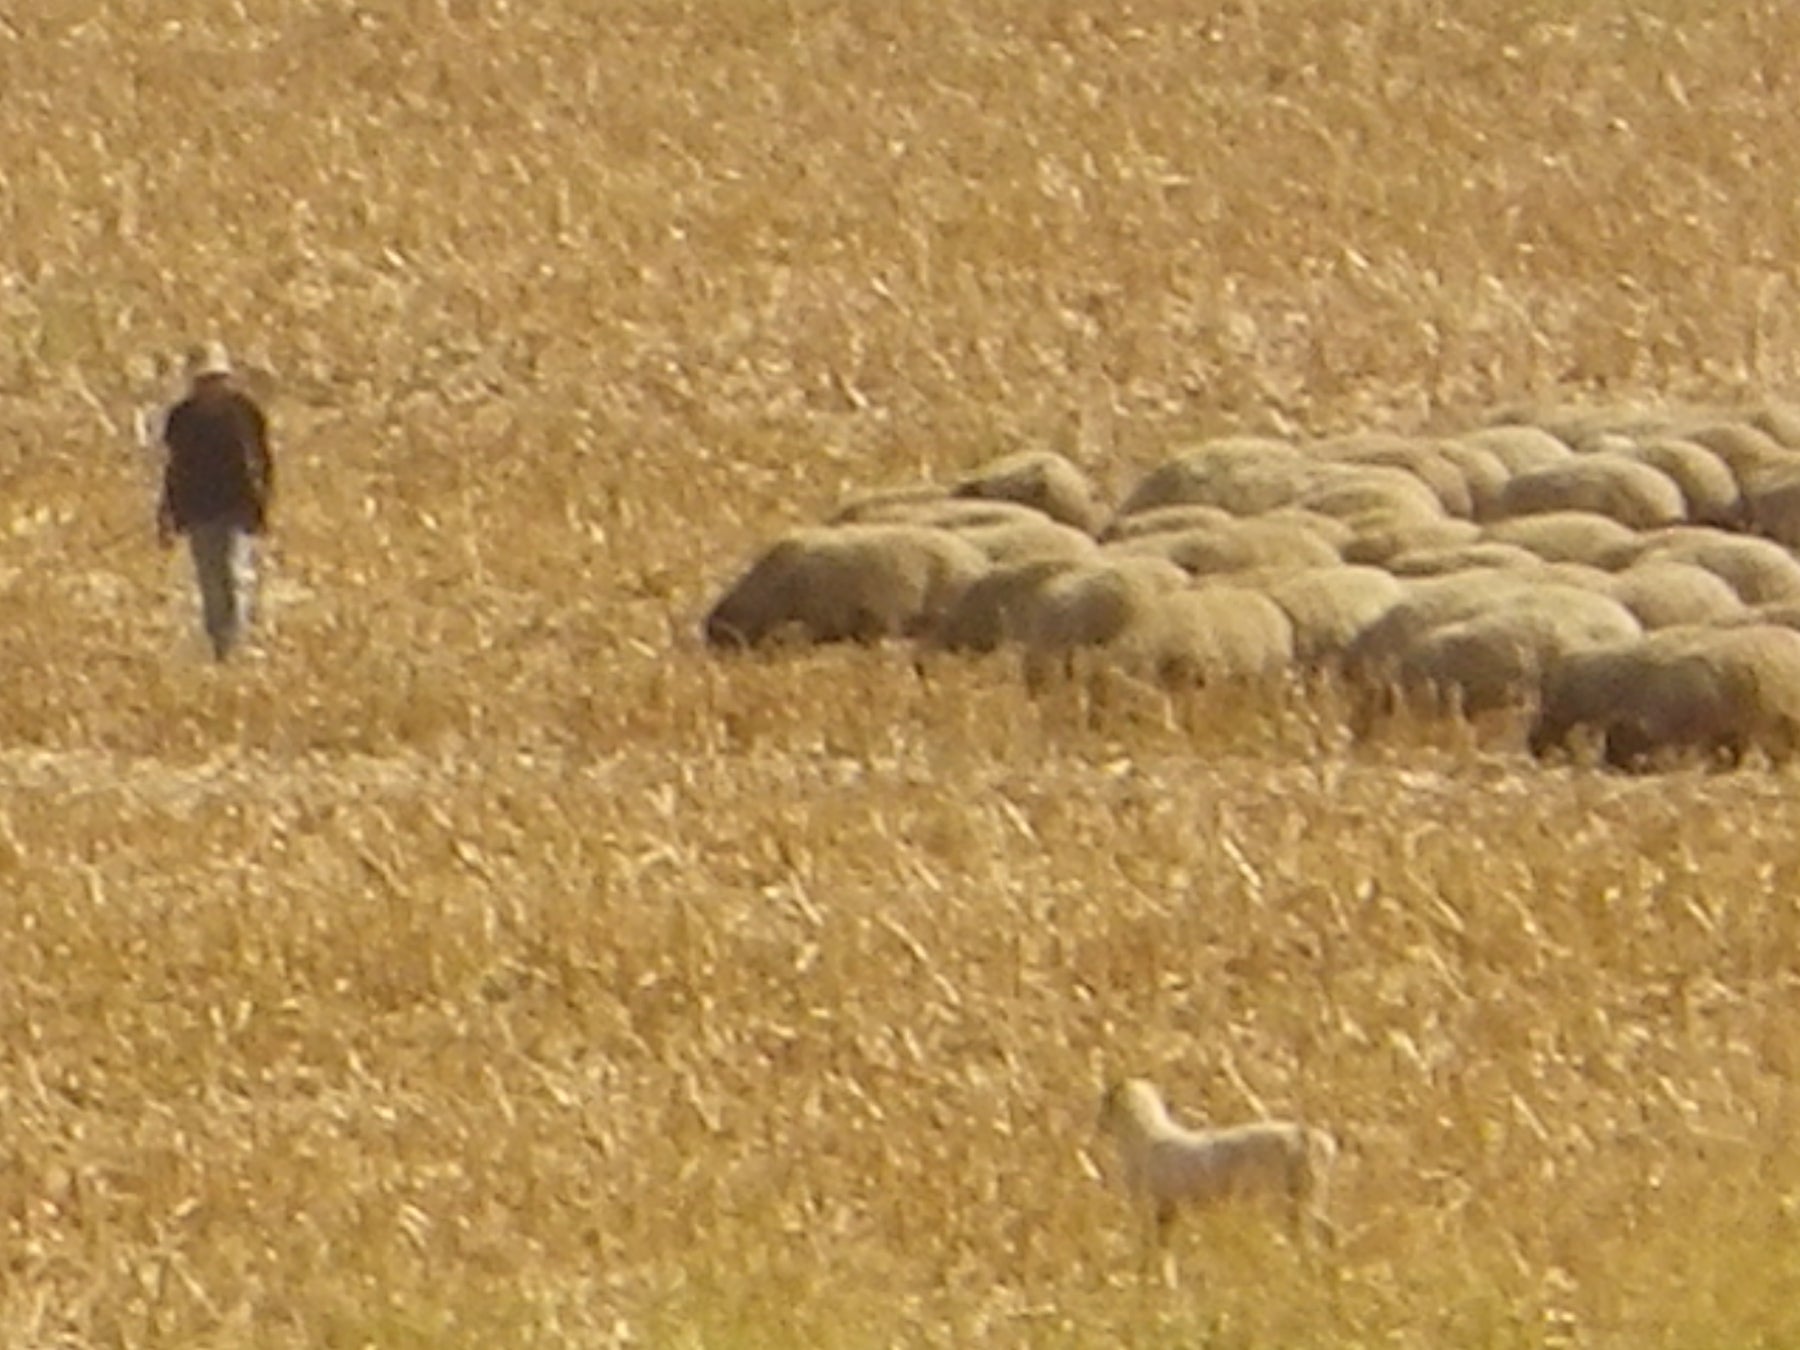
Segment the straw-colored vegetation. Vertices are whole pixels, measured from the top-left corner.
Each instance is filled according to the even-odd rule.
[[[1752,398],[1796,383],[1797,9],[1789,4],[1261,2],[575,0],[38,0],[0,15],[0,1345],[21,1346],[1750,1345],[1800,1338],[1799,808],[1782,773],[1624,779],[1480,747],[1456,726],[1399,724],[1354,746],[1329,692],[1160,693],[1120,675],[1024,691],[1015,666],[845,650],[719,658],[695,634],[709,597],[762,541],[868,488],[959,479],[1000,452],[1063,449],[1117,495],[1192,432],[1294,436],[1458,424],[1520,398]],[[203,654],[180,558],[154,550],[150,461],[133,442],[135,413],[168,391],[154,358],[212,333],[273,371],[281,490],[261,655],[216,669]],[[1183,1231],[1180,1295],[1135,1280],[1130,1217],[1092,1123],[1096,1091],[1128,1073],[1152,1078],[1198,1120],[1273,1114],[1328,1121],[1340,1140],[1333,1260],[1312,1269],[1268,1226],[1208,1220]]]

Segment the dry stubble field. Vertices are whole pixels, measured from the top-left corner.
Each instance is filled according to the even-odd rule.
[[[1792,779],[1759,771],[1626,781],[1427,726],[1351,745],[1329,700],[1061,688],[1032,703],[1007,664],[911,666],[882,651],[716,661],[692,637],[711,591],[767,535],[860,487],[954,473],[1002,449],[1048,444],[1074,452],[1115,491],[1190,433],[1459,425],[1514,399],[1793,392],[1800,14],[1787,5],[1535,0],[1480,19],[1447,2],[737,1],[45,0],[0,15],[0,1178],[0,1343],[9,1346],[1774,1345],[1800,1338],[1800,907]],[[275,373],[283,487],[264,650],[222,670],[202,660],[179,562],[151,542],[152,462],[132,443],[133,412],[166,389],[157,359],[214,331]],[[1190,1116],[1300,1111],[1344,1137],[1335,1259],[1314,1269],[1254,1223],[1226,1220],[1184,1233],[1180,1291],[1144,1286],[1091,1122],[1104,1078],[1149,1073]]]

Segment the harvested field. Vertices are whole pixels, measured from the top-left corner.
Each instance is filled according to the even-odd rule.
[[[1001,456],[1056,450],[1113,506],[1172,456],[1220,436],[1348,447],[1342,470],[1291,499],[1284,525],[1381,556],[1458,547],[1500,520],[1510,479],[1600,454],[1614,467],[1518,495],[1536,510],[1606,508],[1646,533],[1671,514],[1785,538],[1799,376],[1792,100],[1800,16],[1787,5],[1535,3],[1489,13],[1428,4],[1071,5],[633,0],[595,7],[430,0],[47,0],[0,14],[0,655],[0,1344],[15,1346],[1752,1345],[1795,1340],[1800,816],[1786,769],[1613,775],[1581,755],[1533,764],[1518,709],[1479,725],[1399,714],[1357,739],[1354,691],[1314,673],[1250,685],[1164,688],[1082,650],[1031,698],[1015,650],[920,660],[903,644],[715,654],[700,635],[718,588],[767,541],[877,488],[964,484]],[[154,464],[137,435],[185,344],[215,335],[265,374],[280,470],[263,626],[246,660],[207,660],[182,562],[154,548]],[[1179,1231],[1180,1291],[1144,1284],[1093,1106],[1105,1082],[1146,1076],[1194,1123],[1292,1114],[1340,1138],[1331,1260],[1311,1266],[1275,1232],[1222,1215]],[[1642,556],[1718,572],[1747,606],[1787,599],[1786,550],[1724,545],[1677,523]],[[1297,631],[1296,655],[1342,629],[1335,609]],[[998,490],[1087,503],[1027,474]]]

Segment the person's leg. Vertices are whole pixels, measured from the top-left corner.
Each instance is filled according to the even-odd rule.
[[[253,559],[249,544],[250,537],[233,522],[222,520],[194,524],[187,533],[201,600],[203,625],[216,658],[223,660],[235,646],[244,629],[247,618],[248,585],[253,584]]]

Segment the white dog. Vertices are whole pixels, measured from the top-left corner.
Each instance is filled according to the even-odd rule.
[[[1297,1236],[1302,1237],[1308,1220],[1324,1234],[1326,1194],[1338,1147],[1327,1132],[1289,1121],[1264,1121],[1222,1129],[1191,1130],[1174,1123],[1156,1087],[1141,1079],[1129,1079],[1113,1085],[1102,1098],[1099,1125],[1117,1144],[1127,1190],[1154,1223],[1154,1236],[1160,1244],[1181,1208],[1207,1208],[1238,1199],[1275,1199],[1287,1213]]]

